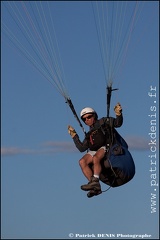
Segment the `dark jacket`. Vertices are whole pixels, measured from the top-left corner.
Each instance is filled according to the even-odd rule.
[[[104,117],[96,121],[92,127],[90,127],[90,130],[86,135],[83,141],[81,142],[77,133],[73,139],[73,140],[77,148],[80,152],[83,152],[87,150],[88,149],[92,151],[97,151],[100,147],[108,145],[112,142],[113,142],[111,129],[117,128],[122,126],[123,120],[123,115],[121,114],[120,116],[116,116],[116,118],[110,117],[111,118]]]

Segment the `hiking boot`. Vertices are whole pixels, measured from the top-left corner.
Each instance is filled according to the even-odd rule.
[[[101,191],[101,187],[99,181],[99,179],[94,177],[92,177],[90,182],[88,182],[88,184],[83,185],[82,184],[81,189],[85,191],[93,190],[97,191]]]
[[[98,191],[92,190],[87,193],[87,197],[90,198],[94,196],[96,196],[102,193],[102,191]]]

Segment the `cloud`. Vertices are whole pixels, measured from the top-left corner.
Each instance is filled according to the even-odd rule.
[[[137,150],[142,151],[149,150],[147,138],[146,140],[144,137],[138,136],[126,136],[125,138],[125,142],[126,141],[128,145],[130,150]]]
[[[15,147],[2,147],[1,150],[1,155],[4,156],[26,155],[50,154],[61,153],[73,153],[78,151],[73,142],[61,142],[53,141],[49,141],[41,144],[38,148],[39,149],[34,149]],[[125,139],[129,147],[129,150],[144,151],[149,150],[149,141],[143,137],[141,136],[127,136],[123,139]]]
[[[25,155],[32,155],[37,154],[35,155],[42,154],[52,154],[60,152],[76,152],[77,150],[73,143],[74,142],[55,142],[49,141],[51,142],[42,143],[41,146],[40,145],[38,149],[35,149],[24,148],[16,147],[2,147],[1,150],[1,155],[4,156]]]
[[[23,149],[16,147],[2,147],[1,150],[1,155],[4,156],[14,155],[23,154],[32,154],[35,152],[33,150],[25,149],[21,148]]]
[[[76,149],[74,143],[72,142],[61,142],[49,141],[44,143],[41,145],[45,147],[49,147],[59,150],[64,151],[68,150],[66,151],[72,151]]]

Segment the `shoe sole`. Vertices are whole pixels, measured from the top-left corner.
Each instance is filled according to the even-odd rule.
[[[92,191],[88,192],[87,197],[90,198],[94,196],[96,196],[102,193],[102,191],[98,191],[90,190]]]

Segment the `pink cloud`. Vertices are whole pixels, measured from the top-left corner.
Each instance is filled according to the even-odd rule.
[[[144,151],[149,149],[148,144],[148,142],[146,138],[139,136],[126,136],[125,139],[129,147],[129,149],[134,150]]]
[[[42,143],[41,146],[38,147],[38,149],[34,149],[15,147],[2,147],[1,150],[1,155],[4,156],[24,155],[44,154],[54,154],[60,152],[66,153],[70,152],[71,153],[78,152],[78,150],[75,146],[73,142],[63,142],[51,141],[47,141],[49,142]],[[129,150],[133,150],[144,151],[149,149],[148,142],[144,137],[138,136],[126,136],[125,139],[129,147]]]
[[[33,150],[20,148],[16,147],[2,147],[1,150],[1,154],[2,156],[6,155],[4,156],[11,155],[26,154],[32,154],[35,152]]]
[[[53,154],[59,152],[74,152],[78,151],[74,145],[74,143],[66,142],[58,142],[50,141],[45,143],[44,143],[37,149],[22,148],[18,147],[2,147],[1,150],[1,155],[4,156],[25,155],[42,154]]]

